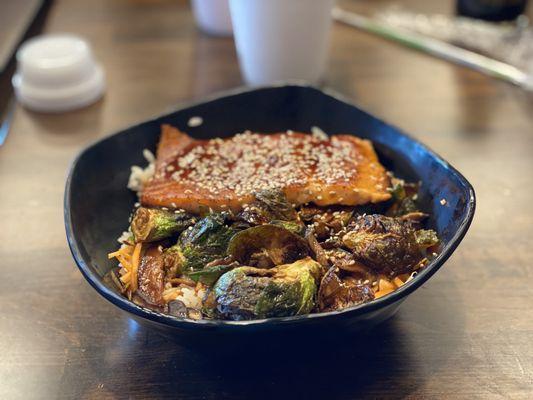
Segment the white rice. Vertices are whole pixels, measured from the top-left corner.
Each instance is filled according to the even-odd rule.
[[[327,134],[319,127],[315,126],[311,127],[311,134],[315,137],[321,140],[328,140],[329,138]]]
[[[176,300],[182,301],[186,307],[200,310],[202,307],[202,299],[205,294],[205,289],[201,288],[197,291],[196,288],[187,287],[183,287],[181,291],[181,295],[176,296]]]
[[[191,127],[197,127],[203,124],[203,120],[202,117],[196,116],[192,117],[188,120],[188,126]]]
[[[131,167],[131,171],[127,186],[131,190],[137,192],[139,195],[145,184],[152,178],[155,173],[155,157],[153,153],[147,149],[143,149],[143,155],[149,164],[144,168],[135,165]]]
[[[118,237],[117,241],[122,244],[125,245],[125,242],[129,240],[131,238],[132,234],[130,230],[122,232],[122,234]]]
[[[163,293],[163,298],[168,302],[178,300],[182,302],[185,306],[189,308],[193,308],[199,310],[202,308],[202,299],[204,298],[206,291],[206,287],[198,283],[196,287],[192,287],[182,284],[176,287],[171,287],[167,289]]]

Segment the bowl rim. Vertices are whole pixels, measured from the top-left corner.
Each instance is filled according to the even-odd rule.
[[[320,88],[297,81],[290,81],[277,84],[255,87],[241,87],[216,93],[201,100],[181,103],[172,110],[129,126],[95,141],[81,150],[71,163],[65,185],[64,200],[64,219],[67,241],[75,262],[84,277],[95,290],[106,299],[123,310],[142,318],[168,326],[191,329],[226,326],[230,327],[257,326],[266,326],[282,324],[296,324],[318,319],[324,319],[348,315],[353,316],[365,314],[384,308],[403,299],[417,289],[439,270],[461,242],[472,222],[476,206],[476,199],[475,192],[471,184],[461,173],[434,151],[401,129],[395,127],[398,135],[413,141],[454,175],[467,191],[469,195],[465,217],[452,237],[435,259],[430,262],[416,277],[389,294],[369,302],[339,310],[286,317],[279,317],[240,321],[216,320],[195,320],[177,317],[157,312],[138,305],[129,300],[116,291],[105,285],[97,274],[93,272],[83,257],[73,229],[71,210],[72,179],[78,163],[83,156],[97,146],[111,138],[139,125],[165,117],[172,113],[182,111],[209,102],[237,95],[261,91],[267,89],[282,89],[286,88],[309,89],[330,97],[374,117],[371,113],[353,103],[350,99],[329,88]],[[379,120],[390,126],[394,126],[380,118]]]

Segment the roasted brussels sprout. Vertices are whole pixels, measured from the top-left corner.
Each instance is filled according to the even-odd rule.
[[[269,225],[260,225],[243,230],[233,236],[228,246],[228,254],[241,264],[263,268],[268,268],[277,265],[290,263],[303,258],[309,254],[309,250],[306,241],[301,237],[282,227],[268,224]]]
[[[294,221],[293,221],[271,220],[270,224],[283,227],[284,228],[298,235],[303,236],[305,232],[305,226],[303,223],[295,221]]]
[[[163,261],[163,265],[169,276],[174,277],[182,273],[183,262],[184,260],[181,252],[178,245],[173,246],[168,248],[163,251],[162,257]]]
[[[237,214],[236,218],[238,223],[246,224],[248,228],[249,227],[270,223],[270,219],[263,209],[254,204],[248,205],[244,207],[242,211]]]
[[[213,288],[208,288],[202,300],[202,306],[201,311],[204,316],[208,318],[217,318],[217,307],[215,295]]]
[[[282,190],[276,190],[265,190],[255,193],[256,201],[257,206],[264,210],[268,215],[270,220],[277,220],[292,221],[298,219],[298,215],[295,209],[288,201]]]
[[[407,183],[401,179],[393,178],[392,181],[392,187],[391,191],[393,203],[387,212],[387,216],[396,217],[411,213],[417,212],[418,208],[416,202],[417,194],[419,190],[419,184]]]
[[[333,248],[325,251],[328,258],[330,265],[338,268],[343,271],[350,272],[352,276],[365,280],[368,279],[375,279],[375,273],[368,267],[360,262],[356,260],[355,256],[351,253],[341,248]]]
[[[194,226],[190,227],[180,235],[177,245],[181,259],[181,269],[185,273],[201,269],[207,264],[214,260],[225,256],[229,241],[236,233],[235,229],[229,227],[225,224],[227,215],[221,214],[212,214],[197,222]]]
[[[317,262],[308,257],[290,264],[283,265],[270,269],[262,269],[250,267],[240,267],[228,272],[221,276],[214,287],[214,293],[216,304],[217,314],[223,318],[235,320],[243,320],[261,318],[290,316],[308,313],[312,310],[315,304],[315,297],[317,290],[317,282],[320,276],[321,268]]]
[[[324,208],[313,206],[306,207],[302,207],[300,211],[300,216],[302,220],[308,223],[312,223],[314,229],[314,233],[318,240],[323,240],[328,238],[333,234],[338,232],[346,226],[352,217],[354,212],[354,208],[343,207],[341,206]]]
[[[320,311],[330,311],[342,309],[369,301],[375,298],[372,290],[368,284],[363,284],[351,276],[346,274],[341,278],[342,272],[335,267],[331,267],[321,280],[320,287],[318,294],[318,306]]]
[[[329,266],[328,257],[326,252],[318,241],[314,233],[314,229],[310,227],[306,230],[305,237],[306,238],[312,255],[322,267],[326,270]]]
[[[422,248],[428,248],[433,246],[439,243],[439,240],[435,231],[431,230],[420,229],[420,230],[415,231],[415,239],[418,245]]]
[[[239,266],[235,261],[234,263],[223,265],[223,264],[204,267],[202,270],[194,271],[187,274],[189,278],[196,282],[200,282],[208,286],[213,286],[219,278],[223,274]]]
[[[238,219],[242,220],[253,226],[269,223],[275,220],[282,221],[298,221],[298,214],[292,205],[288,201],[282,190],[276,189],[272,189],[270,190],[265,190],[255,193],[255,201],[251,204],[245,207],[238,215]]]
[[[190,214],[183,212],[176,213],[172,211],[140,207],[135,212],[132,219],[130,227],[136,242],[152,242],[164,239],[179,233],[194,224],[195,220]]]
[[[353,253],[356,260],[377,271],[397,274],[407,272],[423,258],[423,247],[417,242],[416,231],[409,221],[398,218],[391,218],[376,214],[374,215],[365,215],[357,217],[349,232],[343,236],[342,241]],[[426,232],[423,236],[430,236]],[[436,239],[436,234],[432,235]]]

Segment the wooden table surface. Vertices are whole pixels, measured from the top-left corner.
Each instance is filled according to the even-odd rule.
[[[277,355],[279,368],[264,369],[261,360],[235,360],[185,349],[136,323],[101,297],[85,282],[72,260],[64,235],[62,199],[67,168],[74,157],[86,144],[126,126],[173,108],[177,103],[242,84],[232,40],[208,37],[196,30],[187,2],[178,0],[58,0],[52,6],[44,29],[49,32],[69,31],[88,37],[107,72],[108,88],[105,99],[83,110],[59,115],[42,115],[17,107],[11,132],[0,152],[0,399],[32,399],[179,398],[202,399],[237,398],[364,398],[533,399],[533,96],[509,85],[340,25],[334,25],[329,67],[323,84],[347,95],[363,107],[411,133],[445,157],[469,179],[477,191],[478,206],[474,222],[463,243],[437,275],[406,300],[397,315],[370,335],[332,344],[316,343],[306,353]],[[420,10],[451,12],[451,1],[405,1]],[[388,0],[343,1],[347,7],[359,10],[385,6]]]

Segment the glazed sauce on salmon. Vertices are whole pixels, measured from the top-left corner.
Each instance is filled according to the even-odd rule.
[[[245,132],[226,139],[196,140],[174,128],[166,126],[163,130],[158,152],[155,175],[143,190],[141,200],[144,205],[182,208],[195,213],[202,205],[215,210],[231,209],[237,211],[254,199],[254,192],[272,189],[282,189],[291,203],[298,205],[312,202],[318,205],[356,205],[379,202],[390,199],[388,188],[390,184],[385,168],[380,164],[372,145],[369,141],[349,135],[338,135],[327,137],[295,132],[268,134]]]

